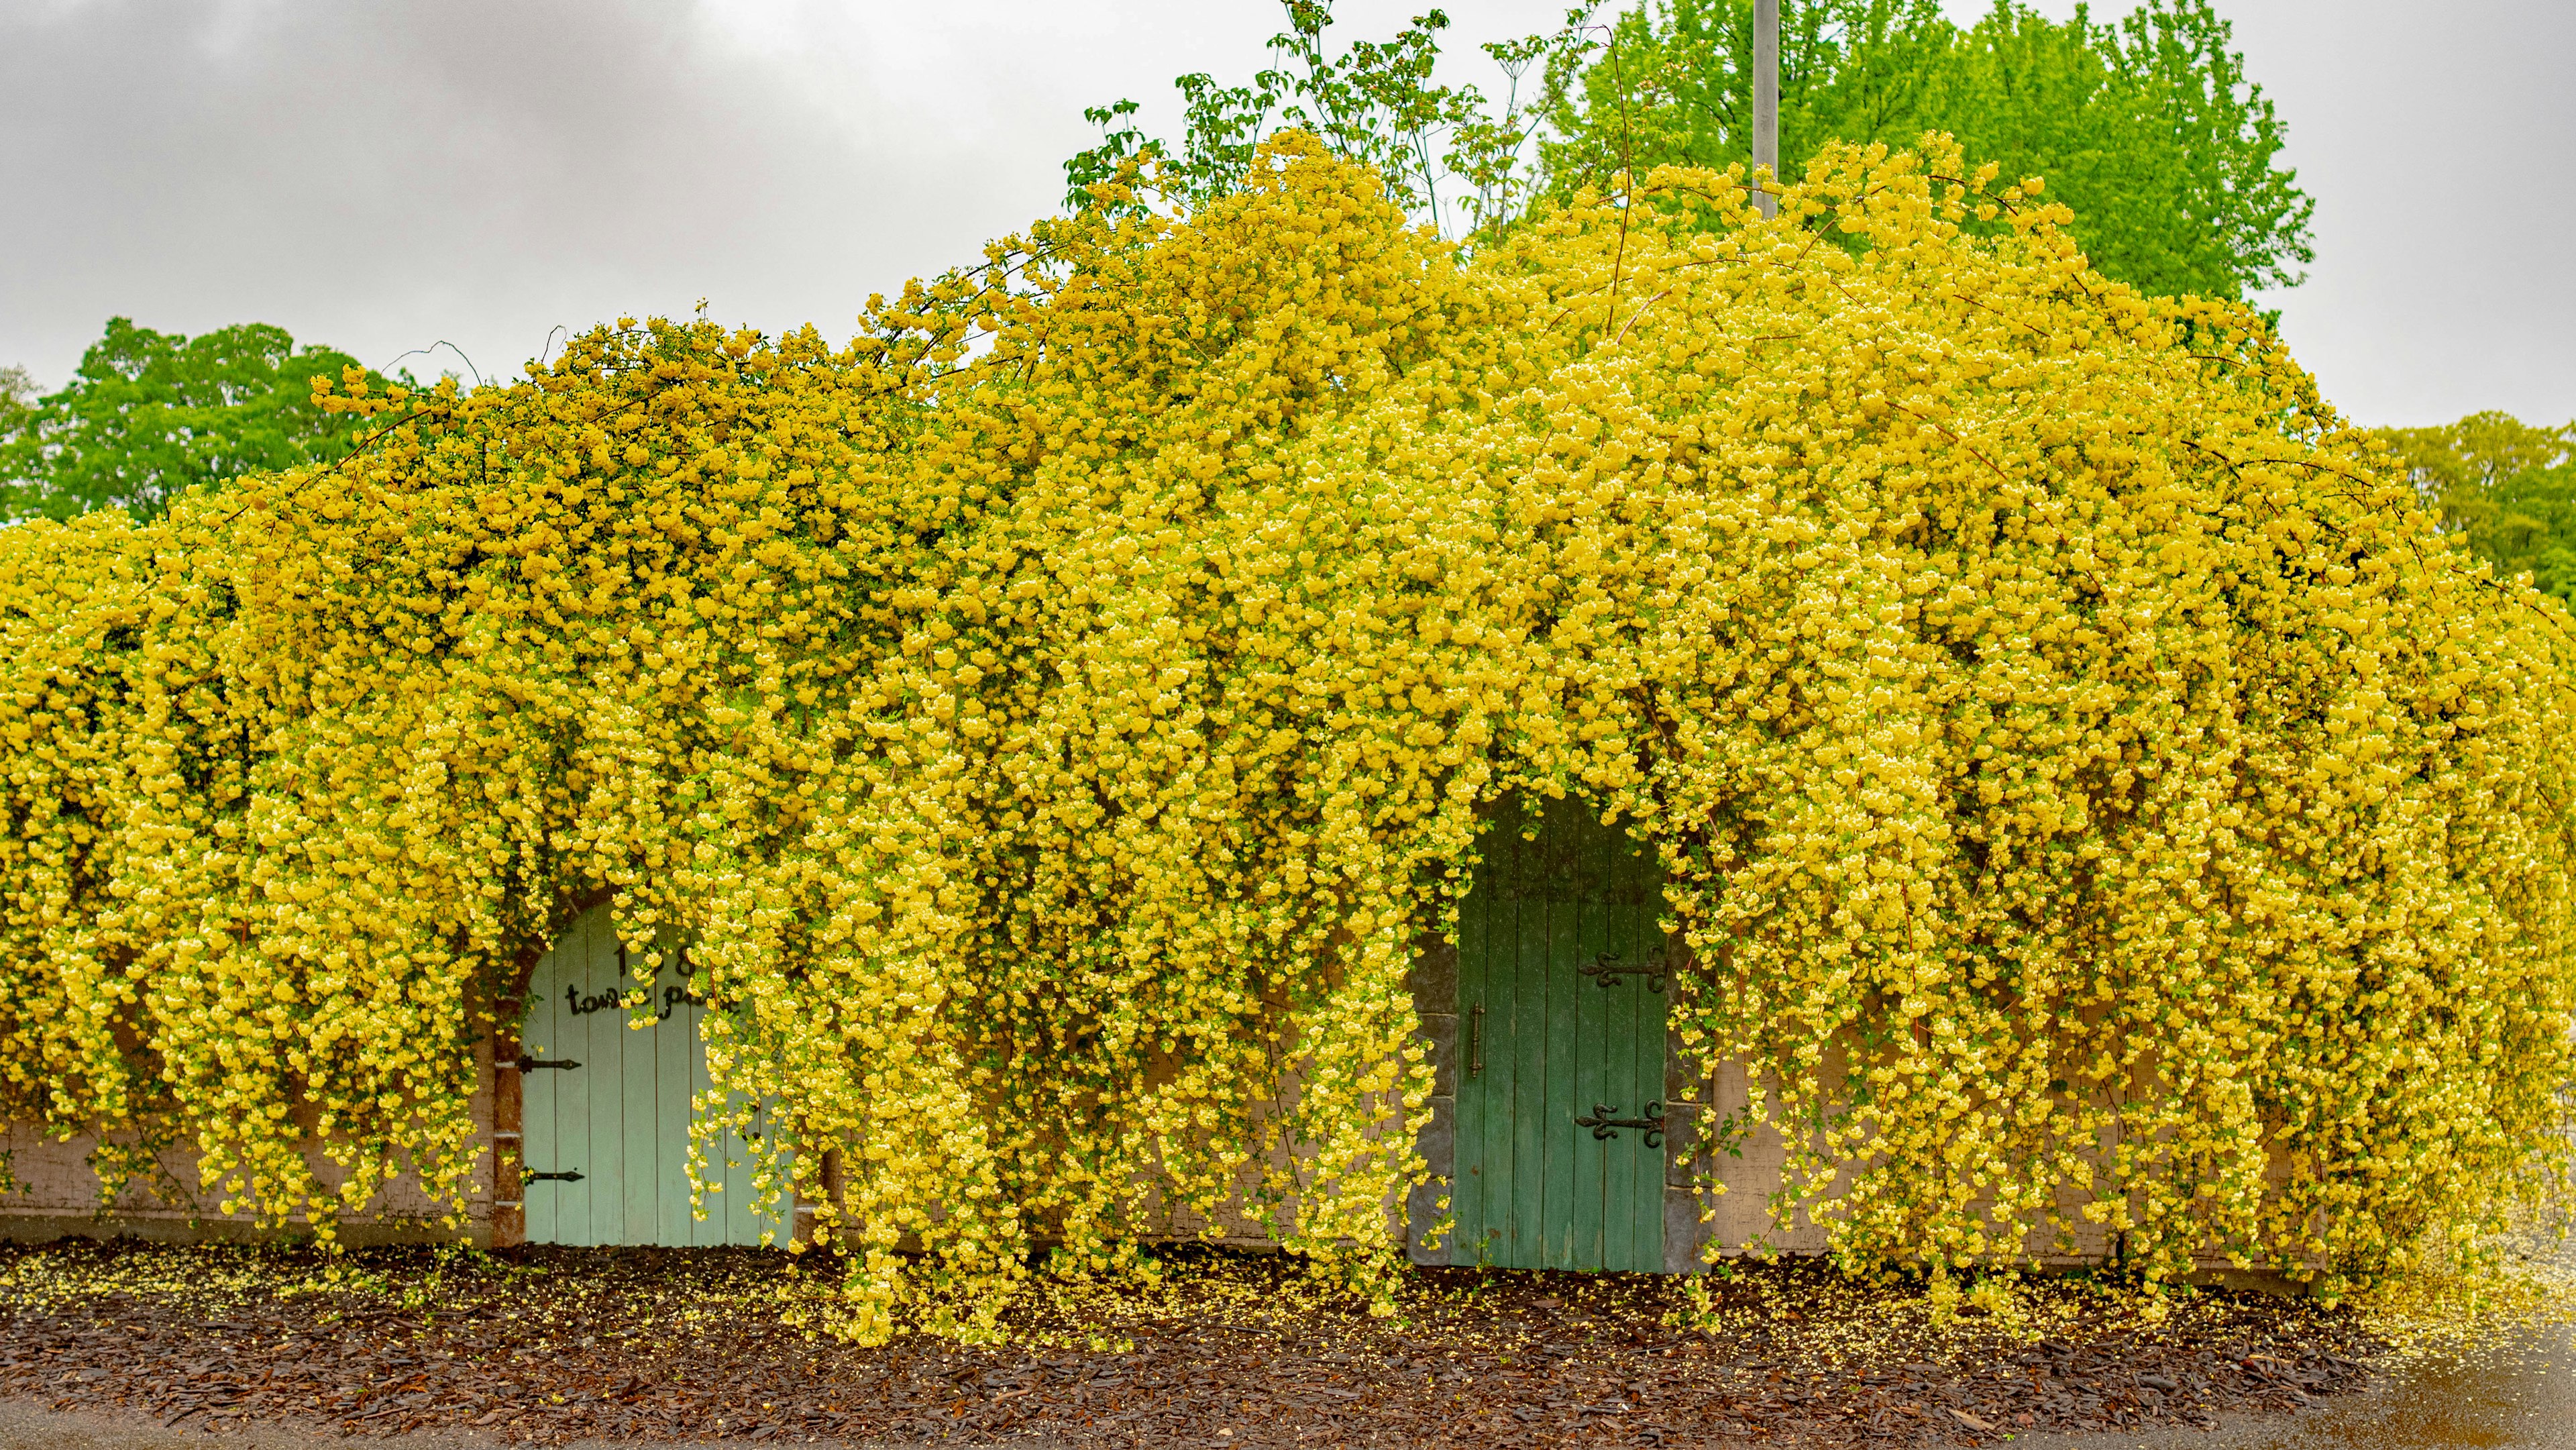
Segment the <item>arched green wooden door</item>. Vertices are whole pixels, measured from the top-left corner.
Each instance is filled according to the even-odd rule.
[[[656,1017],[649,1026],[635,1027],[621,997],[635,985],[606,907],[584,914],[535,969],[522,1040],[524,1211],[528,1242],[559,1244],[701,1246],[759,1243],[766,1230],[781,1244],[787,1237],[775,1204],[755,1203],[744,1144],[728,1134],[710,1180],[703,1220],[691,1216],[686,1170],[692,1098],[710,1089],[699,1031],[705,1008],[687,991],[685,966],[667,960],[653,984]]]
[[[1456,1220],[1452,1261],[1509,1267],[1659,1271],[1665,1269],[1663,1096],[1667,957],[1659,930],[1660,870],[1651,856],[1576,800],[1549,802],[1536,822],[1508,803],[1485,830],[1481,864],[1462,909],[1458,971],[1460,1046],[1452,1207]]]

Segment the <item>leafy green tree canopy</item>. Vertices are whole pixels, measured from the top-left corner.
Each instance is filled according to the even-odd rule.
[[[0,441],[13,437],[31,416],[38,389],[30,374],[21,366],[0,367]]]
[[[2152,293],[2241,298],[2258,289],[2295,285],[2311,255],[2308,226],[2313,204],[2278,161],[2284,133],[2271,101],[2247,77],[2228,25],[2205,0],[2150,0],[2118,21],[2097,23],[2084,5],[2063,25],[2007,0],[1964,31],[1944,17],[1934,0],[1782,0],[1780,156],[1791,171],[1833,139],[1911,148],[1926,131],[1953,134],[1973,164],[1992,160],[2010,177],[2038,176],[2077,216],[2073,230],[2097,270]],[[1654,0],[1621,15],[1576,85],[1552,97],[1551,122],[1561,137],[1543,147],[1551,187],[1561,192],[1586,184],[1602,188],[1620,167],[1674,162],[1721,168],[1750,156],[1752,0]]]
[[[2119,21],[2097,23],[2083,6],[2063,25],[2007,0],[1970,28],[1953,25],[1933,0],[1782,0],[1781,153],[1792,169],[1835,139],[1912,149],[1927,131],[1956,136],[1972,165],[1993,161],[2011,178],[2037,176],[2076,213],[2074,233],[2099,271],[2150,292],[2242,299],[2254,290],[2295,285],[2309,260],[2310,200],[2278,161],[2283,127],[2208,0],[2149,0]],[[1191,211],[1239,186],[1258,142],[1279,126],[1307,128],[1340,156],[1376,167],[1401,206],[1452,233],[1490,234],[1509,227],[1536,197],[1608,190],[1623,167],[1641,174],[1664,162],[1719,168],[1750,159],[1752,0],[1649,0],[1599,25],[1589,5],[1572,8],[1558,32],[1484,46],[1505,77],[1499,107],[1476,87],[1431,84],[1446,15],[1431,9],[1388,43],[1360,42],[1335,55],[1324,39],[1332,17],[1327,0],[1283,0],[1290,27],[1270,42],[1276,64],[1232,88],[1205,72],[1180,77],[1186,132],[1176,145],[1143,134],[1132,99],[1088,111],[1104,140],[1067,163],[1069,207],[1082,208],[1123,163],[1152,166],[1164,196]]]
[[[2439,512],[2447,529],[2464,537],[2470,551],[2505,577],[2529,573],[2539,591],[2576,604],[2576,422],[2556,427],[2529,425],[2499,411],[2475,413],[2445,426],[2384,430],[2428,504]]]
[[[1268,43],[1277,64],[1258,71],[1247,85],[1227,87],[1204,71],[1175,79],[1185,105],[1185,132],[1178,146],[1147,136],[1134,122],[1140,105],[1130,98],[1084,112],[1104,132],[1101,144],[1067,160],[1067,208],[1078,211],[1094,203],[1091,187],[1113,180],[1127,163],[1148,164],[1159,193],[1187,212],[1239,189],[1260,143],[1282,128],[1305,129],[1336,155],[1375,168],[1399,206],[1439,227],[1455,220],[1472,232],[1497,228],[1527,205],[1538,175],[1528,150],[1544,117],[1540,98],[1567,92],[1590,42],[1583,27],[1590,5],[1571,10],[1561,31],[1482,46],[1504,77],[1499,111],[1479,87],[1432,84],[1446,13],[1429,9],[1387,43],[1360,41],[1335,55],[1324,37],[1333,22],[1330,0],[1281,0],[1289,26]]]
[[[0,406],[0,512],[11,518],[66,517],[104,508],[123,508],[140,520],[158,516],[178,494],[253,472],[274,470],[338,455],[357,421],[352,415],[327,413],[312,400],[311,379],[318,374],[338,384],[356,361],[329,347],[297,347],[287,330],[266,324],[241,324],[193,337],[159,333],[117,316],[84,355],[73,379],[58,392],[29,399],[22,372],[13,400]]]

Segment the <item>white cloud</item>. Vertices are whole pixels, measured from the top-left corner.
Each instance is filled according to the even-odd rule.
[[[0,0],[0,355],[57,382],[112,312],[184,332],[258,318],[380,361],[444,337],[462,344],[488,374],[536,353],[550,329],[645,311],[685,312],[703,295],[722,319],[846,331],[869,293],[977,256],[982,242],[1054,207],[1063,158],[1092,140],[1081,108],[1132,95],[1160,130],[1176,124],[1170,77],[1191,69],[1244,77],[1281,21],[1271,0],[991,0],[933,5],[862,0],[232,0],[186,8],[145,0]],[[2576,284],[2554,253],[2576,218],[2554,151],[2576,127],[2556,58],[2576,52],[2576,6],[2473,0],[2432,12],[2400,0],[2221,0],[2290,129],[2291,158],[2320,202],[2314,280],[2279,300],[2293,344],[2350,412],[2368,420],[2423,421],[2493,405],[2548,419],[2576,414]],[[1451,79],[1492,79],[1475,42],[1552,27],[1563,0],[1452,0]],[[1419,0],[1342,0],[1337,35],[1383,37],[1426,5]]]

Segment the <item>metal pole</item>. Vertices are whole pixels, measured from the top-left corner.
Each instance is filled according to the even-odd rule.
[[[1772,178],[1778,177],[1778,20],[1779,0],[1754,0],[1752,163],[1757,172],[1767,169]],[[1764,217],[1775,216],[1776,199],[1768,193],[1756,193],[1753,201]]]

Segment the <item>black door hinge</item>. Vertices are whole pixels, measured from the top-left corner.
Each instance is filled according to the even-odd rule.
[[[1616,1111],[1615,1106],[1596,1103],[1593,1116],[1575,1116],[1576,1125],[1591,1128],[1594,1140],[1615,1139],[1620,1128],[1644,1129],[1643,1144],[1650,1148],[1660,1147],[1663,1141],[1664,1105],[1659,1102],[1649,1102],[1644,1107],[1643,1116],[1633,1119],[1625,1119],[1612,1116]]]
[[[1595,978],[1598,986],[1606,990],[1621,985],[1624,978],[1641,977],[1646,979],[1649,992],[1664,993],[1669,970],[1667,959],[1662,953],[1654,954],[1638,965],[1627,965],[1617,953],[1603,952],[1597,955],[1595,963],[1578,969],[1579,974]]]

